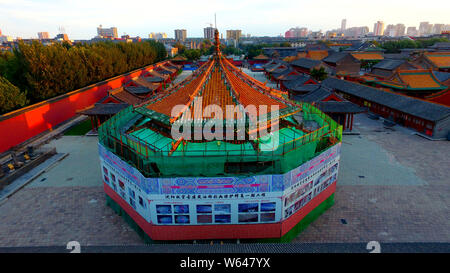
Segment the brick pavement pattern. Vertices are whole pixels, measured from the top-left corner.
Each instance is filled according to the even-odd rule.
[[[449,196],[450,190],[450,141],[430,141],[411,134],[409,130],[396,126],[394,131],[384,129],[379,121],[370,120],[365,114],[356,116],[355,129],[361,132],[361,136],[344,136],[344,143],[351,145],[364,145],[365,142],[351,140],[362,138],[377,145],[381,154],[396,164],[391,164],[394,168],[400,164],[405,167],[398,168],[398,180],[413,178],[426,183],[400,181],[375,184],[363,181],[383,180],[384,170],[367,168],[367,164],[376,168],[386,168],[390,165],[371,164],[371,162],[363,162],[349,150],[340,169],[340,177],[345,177],[349,180],[360,181],[353,177],[360,173],[367,176],[359,182],[339,181],[335,198],[335,205],[329,209],[296,238],[293,242],[366,242],[374,240],[382,242],[450,242]],[[120,216],[116,215],[106,204],[100,178],[92,180],[95,173],[101,173],[96,169],[99,163],[91,164],[97,158],[96,139],[83,137],[64,137],[47,144],[56,146],[59,151],[71,153],[66,159],[0,205],[0,247],[13,246],[61,246],[72,240],[78,241],[83,245],[140,245],[144,244],[136,232],[131,229]],[[71,165],[70,159],[75,166],[85,165],[86,178],[76,176],[65,168]],[[364,153],[364,146],[358,150],[353,146],[355,152]],[[378,155],[371,160],[380,160]],[[391,169],[388,173],[396,175]],[[77,175],[84,174],[78,170]]]

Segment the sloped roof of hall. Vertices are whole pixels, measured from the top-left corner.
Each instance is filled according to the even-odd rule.
[[[300,67],[305,68],[311,69],[316,66],[320,64],[322,62],[319,60],[314,60],[306,58],[300,58],[296,60],[291,62],[291,65]]]

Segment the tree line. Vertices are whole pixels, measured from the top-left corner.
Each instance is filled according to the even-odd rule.
[[[70,44],[66,42],[46,46],[35,40],[30,45],[20,42],[13,52],[0,53],[0,114],[75,90],[83,87],[139,68],[165,59],[167,55],[164,44],[153,41],[145,41],[133,43],[127,43],[123,42],[115,43],[108,41],[89,44],[85,43]]]
[[[263,54],[263,48],[274,47],[289,47],[292,45],[288,42],[284,42],[280,43],[274,43],[266,44],[268,43],[257,44],[243,45],[242,47],[245,54],[248,59],[252,59],[257,56],[261,54]],[[267,56],[270,57],[272,56]]]
[[[205,56],[210,55],[214,53],[214,47],[212,42],[208,39],[204,39],[200,44],[200,48],[198,49],[189,49],[185,46],[182,44],[178,42],[174,45],[178,50],[178,55],[184,56],[187,60],[192,61],[198,60],[201,56]],[[226,46],[222,43],[220,46],[222,52],[226,55],[237,55],[243,53],[240,49],[233,46]]]
[[[426,48],[433,45],[438,42],[449,42],[449,40],[445,38],[433,38],[429,39],[420,39],[414,40],[404,39],[397,41],[387,41],[381,44],[381,47],[386,50],[385,53],[400,53],[401,48],[402,49],[409,48]]]

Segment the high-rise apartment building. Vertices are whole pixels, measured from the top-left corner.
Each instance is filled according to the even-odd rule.
[[[345,31],[346,27],[347,20],[345,19],[344,18],[341,22],[341,31]]]
[[[213,40],[214,38],[215,28],[211,27],[208,27],[204,28],[204,38],[207,39]]]
[[[391,24],[390,24],[388,25],[387,25],[383,33],[384,36],[394,37],[396,36],[395,33],[395,25]]]
[[[441,34],[441,32],[445,30],[445,24],[434,24],[433,28],[432,29],[432,34]]]
[[[67,41],[69,40],[68,35],[64,33],[62,33],[58,34],[55,38],[55,39],[60,40]]]
[[[404,24],[397,24],[395,27],[395,36],[397,37],[404,36],[405,34],[405,30],[406,28]]]
[[[412,36],[417,36],[419,35],[418,31],[416,27],[408,27],[407,30],[407,35]]]
[[[419,35],[422,36],[430,35],[432,33],[433,25],[428,22],[421,22],[419,28]]]
[[[227,30],[226,33],[226,39],[229,40],[239,41],[242,35],[242,31],[240,30]]]
[[[285,37],[288,38],[294,38],[307,37],[309,33],[308,29],[303,27],[302,28],[296,27],[297,28],[292,28],[288,30],[285,34]]]
[[[177,29],[173,32],[175,32],[175,40],[180,41],[185,41],[187,37],[187,31],[184,29]]]
[[[103,28],[101,24],[98,28],[97,26],[97,33],[99,37],[104,38],[118,38],[117,28],[115,27],[107,28]]]
[[[394,24],[389,24],[386,28],[384,32],[384,36],[395,37],[405,36],[405,30],[406,28],[404,24],[400,24],[392,25]]]
[[[38,39],[41,40],[46,39],[50,39],[50,36],[48,32],[38,32]]]
[[[158,39],[163,39],[167,38],[167,34],[165,33],[155,33],[153,32],[151,33],[147,36],[151,39],[160,40]]]
[[[383,35],[384,29],[384,22],[382,21],[377,21],[374,25],[374,32],[373,30],[374,35],[379,36]]]

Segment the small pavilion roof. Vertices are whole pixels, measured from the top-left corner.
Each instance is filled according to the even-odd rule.
[[[322,111],[326,113],[350,113],[355,114],[364,112],[368,111],[366,109],[355,104],[349,101],[321,101],[314,104],[314,105]]]
[[[426,52],[424,55],[429,61],[433,63],[436,67],[441,68],[450,68],[450,52]]]
[[[360,60],[370,61],[375,60],[383,60],[384,58],[382,55],[382,54],[375,52],[352,52],[351,55],[357,59]]]
[[[266,60],[271,59],[263,54],[261,54],[259,55],[254,57],[253,60]]]
[[[419,90],[442,90],[447,88],[437,79],[431,70],[420,70],[401,70],[396,72],[392,77],[387,80],[383,81],[377,81],[375,82],[387,87],[391,87],[396,89]]]
[[[303,68],[310,69],[311,69],[320,64],[321,64],[321,62],[320,60],[316,60],[305,58],[301,58],[296,60],[292,62],[291,61],[291,65]]]
[[[360,84],[334,78],[327,78],[322,83],[323,85],[357,97],[395,109],[411,115],[425,119],[425,120],[436,121],[446,118],[450,116],[450,108],[445,106],[403,95],[394,92],[390,92],[367,86]]]

